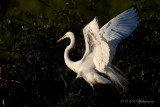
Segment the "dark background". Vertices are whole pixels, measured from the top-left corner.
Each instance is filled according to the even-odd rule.
[[[91,107],[98,106],[96,107],[104,106],[108,107],[119,106],[143,107],[147,106],[152,107],[156,107],[160,106],[160,82],[159,84],[160,76],[160,50],[160,5],[159,0],[78,0],[5,0],[1,0],[0,3],[0,106],[32,107],[39,106],[50,107],[65,106],[86,106]],[[64,62],[63,55],[64,50],[69,43],[69,40],[65,40],[59,43],[55,42],[68,31],[74,32],[76,40],[75,46],[70,53],[71,59],[75,61],[81,59],[84,53],[85,47],[82,31],[85,25],[89,23],[95,16],[98,18],[100,27],[117,15],[132,7],[136,8],[139,16],[139,24],[135,31],[127,38],[121,41],[117,48],[116,54],[113,60],[113,64],[119,68],[123,73],[124,77],[131,83],[130,91],[123,93],[119,90],[115,89],[115,87],[111,85],[94,85],[98,95],[95,95],[90,85],[83,79],[78,79],[71,87],[70,84],[75,78],[76,74],[68,69]]]

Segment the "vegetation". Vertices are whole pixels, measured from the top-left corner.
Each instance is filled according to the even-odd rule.
[[[47,107],[68,106],[70,107],[75,106],[86,106],[90,107],[95,106],[99,107],[100,106],[131,106],[135,107],[146,106],[154,107],[159,105],[160,91],[159,83],[160,77],[160,53],[159,49],[160,45],[160,5],[158,0],[130,0],[128,3],[128,0],[112,0],[112,2],[100,0],[88,0],[84,1],[68,0],[11,0],[6,1],[2,0],[0,3],[0,106],[13,106],[22,107],[43,106]],[[70,54],[72,59],[75,60],[81,59],[84,53],[85,48],[83,34],[83,27],[88,23],[96,16],[99,20],[100,26],[108,22],[111,18],[133,6],[137,9],[139,17],[139,24],[137,28],[131,36],[121,42],[117,48],[116,54],[113,60],[113,64],[119,68],[123,73],[123,74],[131,84],[130,91],[126,93],[121,93],[111,85],[95,85],[95,88],[98,94],[96,97],[91,87],[83,79],[79,79],[71,86],[69,85],[77,75],[67,68],[64,62],[63,55],[64,49],[70,43],[64,41],[57,43],[56,41],[68,31],[72,31],[76,36],[76,45]]]

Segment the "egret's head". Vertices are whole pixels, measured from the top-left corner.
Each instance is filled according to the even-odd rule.
[[[74,34],[71,32],[67,32],[66,34],[57,41],[58,42],[66,38],[68,38],[72,35]]]

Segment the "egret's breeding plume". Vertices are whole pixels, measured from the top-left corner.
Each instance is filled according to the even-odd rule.
[[[70,43],[65,50],[64,55],[64,59],[67,66],[73,71],[77,73],[77,78],[83,77],[92,87],[94,89],[93,85],[96,84],[112,84],[117,87],[121,87],[122,89],[126,89],[126,84],[127,80],[118,72],[117,71],[118,69],[111,64],[112,60],[116,50],[116,48],[119,42],[127,37],[136,29],[138,23],[138,18],[137,13],[135,9],[132,8],[125,11],[112,19],[106,24],[101,28],[99,29],[98,23],[96,18],[93,19],[89,24],[84,27],[83,31],[85,42],[86,49],[84,55],[81,60],[79,60],[75,62],[70,59],[69,54],[70,48],[71,50],[75,43],[75,38],[73,33],[72,32],[68,32],[61,38],[56,42],[58,42],[66,38],[68,38],[72,41]]]

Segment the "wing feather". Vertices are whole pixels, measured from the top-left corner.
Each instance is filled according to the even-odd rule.
[[[110,48],[110,58],[111,56],[110,60],[112,60],[114,53],[115,55],[116,48],[118,44],[121,40],[126,38],[127,37],[134,31],[137,26],[138,22],[139,24],[138,19],[140,17],[138,17],[135,9],[131,8],[132,9],[129,9],[120,14],[114,18],[112,19],[100,29],[100,33],[104,38],[107,42]]]
[[[114,54],[115,54],[116,48],[119,42],[123,39],[127,37],[134,31],[137,26],[138,22],[138,17],[135,9],[131,8],[120,14],[111,20],[106,24],[99,30],[97,19],[95,17],[88,25],[87,24],[83,30],[84,37],[85,41],[86,49],[85,53],[82,59],[82,61],[86,61],[85,60],[88,56],[92,55],[93,61],[94,65],[95,63],[96,68],[99,72],[103,71],[112,59]]]
[[[92,21],[87,25],[86,26],[83,31],[85,40],[86,50],[84,55],[82,59],[83,62],[87,57],[87,56],[92,55],[94,65],[95,65],[97,70],[100,71],[105,68],[105,65],[106,67],[109,61],[109,47],[107,43],[103,40],[102,36],[100,36],[99,28],[98,23],[95,17],[93,20],[94,21]]]

